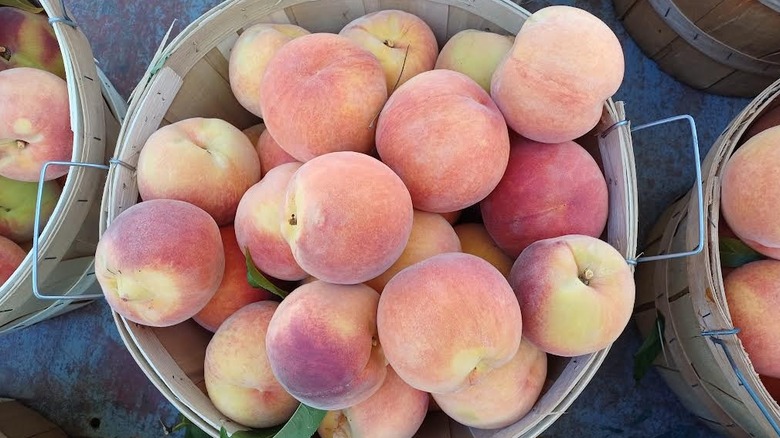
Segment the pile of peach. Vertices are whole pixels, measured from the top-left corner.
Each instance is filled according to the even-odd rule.
[[[725,164],[721,179],[721,205],[722,219],[719,228],[722,249],[725,241],[731,240],[731,248],[735,239],[746,246],[744,250],[736,249],[744,257],[736,263],[725,263],[723,267],[725,296],[734,327],[740,328],[738,336],[755,369],[774,398],[780,402],[780,224],[777,206],[780,201],[780,107],[775,107],[757,118],[742,136],[740,145]]]
[[[54,32],[45,15],[36,14],[12,7],[0,7],[0,286],[10,277],[22,262],[30,248],[34,229],[34,217],[38,183],[43,165],[48,161],[71,161],[73,147],[73,134],[71,130],[69,101],[62,56]],[[42,189],[40,224],[44,226],[52,214],[60,196],[68,166],[51,166],[47,168]]]
[[[627,325],[634,301],[633,273],[620,253],[601,239],[609,213],[606,179],[592,156],[574,140],[592,130],[600,119],[604,101],[620,87],[624,66],[619,40],[600,19],[580,9],[556,5],[533,14],[515,37],[468,29],[452,36],[440,50],[429,26],[417,16],[393,9],[354,19],[338,33],[311,33],[297,25],[261,24],[245,29],[233,47],[229,60],[230,84],[239,103],[264,121],[262,125],[240,128],[218,119],[192,118],[159,128],[143,145],[137,165],[138,190],[143,201],[125,210],[107,227],[96,252],[96,274],[111,307],[128,320],[151,326],[170,326],[192,318],[214,334],[205,355],[205,382],[210,399],[225,416],[250,428],[283,424],[300,403],[329,412],[319,427],[320,436],[412,436],[421,424],[431,399],[454,420],[477,428],[500,428],[523,418],[539,398],[546,378],[548,354],[569,357],[595,352],[609,346]],[[265,290],[250,286],[256,268],[275,285]]]

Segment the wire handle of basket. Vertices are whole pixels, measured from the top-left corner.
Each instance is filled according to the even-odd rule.
[[[740,330],[736,328],[731,329],[717,330],[707,330],[702,332],[701,335],[708,338],[717,345],[720,346],[741,385],[748,393],[779,438],[780,436],[780,426],[770,413],[769,410],[759,398],[756,392],[749,384],[733,358],[725,341],[718,336],[732,336],[737,334]]]
[[[56,23],[62,23],[74,28],[78,27],[77,23],[68,15],[65,7],[64,0],[59,0],[58,2],[62,12],[62,16],[58,16],[50,15],[48,20],[49,24],[53,25]]]
[[[108,165],[93,163],[86,163],[62,161],[49,161],[44,164],[40,173],[36,198],[34,217],[32,248],[33,259],[32,268],[32,290],[35,297],[41,300],[88,300],[102,298],[104,294],[56,295],[50,295],[42,293],[39,286],[39,259],[40,255],[39,244],[39,237],[41,230],[40,224],[41,220],[42,195],[44,186],[46,170],[50,166],[59,165],[57,166],[81,167],[108,171],[112,165],[119,165],[133,169],[132,167],[120,160],[116,159],[111,159]]]
[[[695,185],[697,193],[698,223],[698,242],[696,247],[692,250],[682,252],[645,256],[639,256],[635,258],[626,260],[628,264],[635,265],[640,262],[648,262],[676,258],[691,256],[700,253],[703,249],[705,236],[704,229],[704,222],[703,184],[699,146],[697,131],[695,122],[692,116],[685,114],[666,118],[640,125],[634,126],[629,130],[633,133],[644,129],[679,121],[686,121],[690,127],[694,157],[695,175]],[[629,120],[621,120],[608,128],[600,135],[605,136],[611,131],[619,126],[629,124]]]

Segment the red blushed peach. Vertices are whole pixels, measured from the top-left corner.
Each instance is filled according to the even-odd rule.
[[[269,323],[279,304],[272,301],[266,301],[249,304],[236,312],[221,325],[210,341],[206,350],[204,369],[204,378],[209,398],[218,410],[232,420],[249,427],[259,428],[276,426],[287,421],[300,403],[285,391],[273,375],[266,352],[266,336]]]
[[[434,33],[425,21],[413,14],[400,10],[387,9],[367,14],[360,17],[347,24],[339,33],[355,42],[376,56],[380,62],[385,74],[388,95],[392,94],[395,89],[417,74],[433,69],[438,55],[438,44]]]
[[[366,285],[336,285],[317,280],[297,288],[282,301],[269,324],[266,339],[266,348],[271,367],[277,379],[288,392],[303,403],[319,409],[330,410],[344,409],[366,400],[379,389],[385,379],[387,366],[376,333],[376,312],[379,295]]]
[[[595,127],[601,116],[604,101],[615,93],[621,85],[624,74],[624,56],[619,40],[613,32],[602,20],[582,9],[560,5],[541,8],[527,19],[517,34],[513,46],[492,75],[490,93],[512,130],[532,140],[548,143],[558,143],[579,138]]]
[[[7,238],[0,236],[0,285],[6,282],[21,264],[26,256],[27,252],[22,249],[19,245]]]
[[[193,320],[206,329],[213,332],[230,316],[238,310],[251,303],[271,299],[276,296],[265,289],[252,287],[247,281],[247,270],[244,255],[237,243],[233,226],[220,227],[220,233],[225,255],[225,269],[222,281],[213,297],[200,312],[193,316]]]
[[[389,281],[380,298],[377,314],[377,324],[380,342],[389,363],[403,380],[413,387],[426,392],[445,393],[458,391],[480,380],[487,374],[509,362],[516,354],[521,341],[523,326],[520,308],[509,284],[500,272],[487,262],[473,255],[460,253],[446,253],[437,255],[404,269]]]
[[[780,187],[777,183],[777,170],[780,166],[780,126],[775,126],[761,132],[748,140],[733,153],[724,166],[721,179],[721,210],[725,220],[736,235],[746,244],[755,250],[771,258],[780,259],[780,223],[777,219],[776,205],[780,204]]]
[[[288,163],[270,170],[261,181],[249,188],[242,197],[236,211],[234,226],[238,245],[242,252],[249,251],[254,263],[260,271],[278,279],[296,281],[304,278],[308,275],[297,263],[290,248],[281,231],[280,221],[284,213],[285,191],[294,173],[301,167],[301,163]]]
[[[379,275],[391,267],[401,255],[408,241],[412,229],[413,211],[410,195],[400,178],[382,162],[365,154],[346,151],[323,155],[304,163],[292,177],[288,185],[281,231],[287,241],[298,264],[309,274],[323,281],[341,284],[362,283]]]
[[[453,228],[458,237],[461,245],[462,252],[471,254],[479,257],[489,262],[501,272],[507,279],[514,261],[508,256],[498,247],[482,224],[476,223],[462,223]]]
[[[475,82],[464,74],[448,70],[435,70],[422,73],[412,78],[394,92],[383,109],[377,122],[376,145],[378,153],[382,160],[399,175],[409,189],[415,208],[426,211],[444,213],[462,209],[478,202],[488,195],[497,185],[506,168],[509,157],[509,138],[507,126],[500,112],[487,93]]]
[[[210,213],[220,227],[233,222],[237,206],[244,193],[261,178],[260,162],[253,146],[242,131],[222,119],[190,118],[161,127],[148,138],[141,150],[137,166],[138,189],[143,200],[160,199],[176,199],[191,203]]]
[[[769,259],[751,262],[734,269],[724,280],[724,288],[729,311],[734,326],[741,331],[737,334],[757,373],[769,377],[780,378],[780,344],[776,341],[780,331],[780,320],[777,316],[776,309],[780,308],[780,286],[777,281],[780,276],[780,261]]]
[[[228,63],[229,83],[236,98],[243,107],[258,117],[262,117],[260,102],[262,98],[261,86],[265,71],[270,60],[282,46],[297,37],[309,34],[307,30],[292,24],[259,23],[251,26],[244,30],[232,47]]]
[[[759,376],[762,382],[769,393],[777,403],[780,403],[780,378],[773,378],[765,376]]]
[[[266,128],[282,148],[297,160],[303,162],[328,152],[345,151],[369,152],[374,144],[375,120],[387,99],[387,91],[384,72],[380,63],[375,56],[346,37],[325,33],[316,33],[299,37],[282,46],[268,63],[261,87],[261,108]]]
[[[527,247],[514,262],[509,279],[523,313],[524,336],[543,351],[557,356],[570,357],[592,353],[607,347],[619,337],[630,319],[635,299],[635,287],[633,275],[629,265],[620,253],[606,242],[590,236],[578,235],[568,235],[560,237],[540,240]]]
[[[161,327],[174,325],[193,317],[208,303],[220,285],[225,269],[225,256],[218,226],[210,215],[194,205],[179,200],[152,200],[136,204],[125,210],[112,221],[98,243],[95,254],[95,275],[111,308],[127,319],[142,325]]]
[[[318,431],[321,438],[369,438],[392,437],[412,437],[420,427],[428,411],[429,394],[415,389],[407,384],[388,365],[386,378],[379,390],[366,400],[343,410],[337,411],[329,411],[320,424]]]
[[[299,162],[283,150],[275,140],[271,136],[269,131],[265,130],[260,135],[256,143],[256,151],[260,160],[263,172],[267,172],[281,164]]]
[[[66,78],[64,65],[60,48],[54,30],[44,14],[36,14],[13,7],[0,7],[0,21],[3,25],[0,29],[0,70],[4,70],[18,67],[29,67],[44,70],[54,74],[62,79]]]
[[[35,182],[39,181],[40,173],[46,161],[71,161],[73,152],[73,134],[71,130],[69,98],[66,81],[49,72],[35,68],[19,67],[0,72],[0,175],[19,181]],[[46,181],[61,177],[68,172],[68,166],[48,166],[45,176]]]
[[[547,374],[547,354],[523,338],[517,353],[511,361],[487,374],[478,382],[457,392],[448,394],[431,394],[438,405],[447,415],[461,424],[482,429],[493,429],[505,427],[518,421],[530,411],[540,396]]]
[[[390,279],[403,269],[416,263],[427,259],[435,255],[448,252],[461,252],[461,246],[457,235],[450,224],[439,214],[414,210],[412,230],[405,248],[399,258],[394,262],[392,266],[379,276],[364,283],[380,293]]]
[[[605,227],[609,212],[609,199],[606,181],[594,158],[581,146],[573,142],[554,144],[543,144],[513,135],[509,162],[506,171],[494,191],[479,204],[485,227],[498,246],[514,260],[528,245],[538,240],[570,234],[580,234],[599,237]]]

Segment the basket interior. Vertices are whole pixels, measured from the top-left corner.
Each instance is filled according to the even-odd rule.
[[[120,136],[118,158],[131,165],[137,162],[138,154],[148,136],[160,127],[189,117],[215,117],[223,119],[242,130],[262,121],[242,108],[233,95],[228,82],[228,61],[231,47],[243,29],[260,22],[294,23],[314,32],[337,32],[350,21],[366,13],[382,9],[402,9],[420,16],[432,27],[441,47],[450,36],[466,28],[484,29],[503,34],[516,33],[529,13],[506,1],[474,1],[464,5],[459,1],[363,0],[339,0],[308,2],[291,0],[273,7],[261,2],[239,1],[227,2],[203,16],[171,43],[149,83],[139,85],[137,100],[131,103],[128,120]],[[216,437],[222,425],[230,432],[244,428],[229,421],[214,408],[206,395],[203,373],[205,350],[212,334],[190,320],[172,327],[151,328],[132,323],[117,316],[117,322],[130,351],[150,378],[174,405],[210,434]],[[518,436],[538,428],[546,429],[580,393],[608,351],[604,351],[576,358],[549,357],[547,381],[541,397],[532,411],[520,422],[490,436]],[[140,201],[133,173],[123,168],[115,168],[109,182],[107,224],[124,209]],[[592,131],[578,140],[594,157],[604,173],[618,182],[608,184],[610,190],[622,190],[626,183],[626,174],[618,163],[619,175],[610,175],[614,166],[606,166],[598,138]],[[431,425],[441,419],[430,415],[418,436],[433,437],[487,436],[487,432],[466,429],[451,422],[446,433]],[[610,222],[629,222],[622,206],[610,205]],[[603,120],[593,131],[600,132],[619,120],[605,109]],[[606,229],[602,239],[608,240]]]

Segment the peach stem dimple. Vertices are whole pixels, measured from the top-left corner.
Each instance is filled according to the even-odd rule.
[[[28,143],[22,140],[16,140],[16,145],[18,149],[24,149],[28,144]]]

